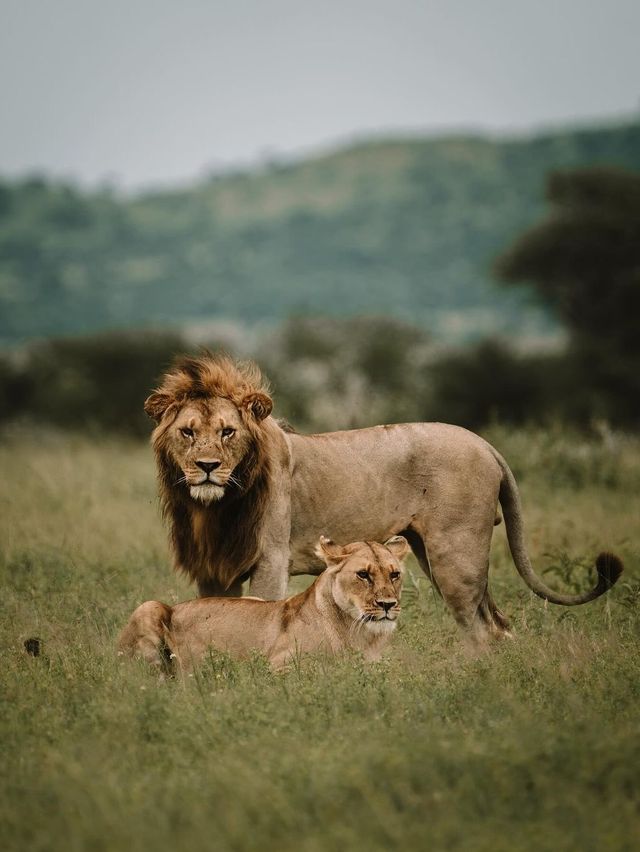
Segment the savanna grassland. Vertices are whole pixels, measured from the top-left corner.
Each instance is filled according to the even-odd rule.
[[[191,679],[160,682],[141,665],[118,660],[113,649],[116,634],[134,607],[148,597],[174,602],[192,595],[186,581],[172,574],[155,496],[151,451],[143,444],[37,434],[5,436],[0,447],[0,538],[2,666],[0,837],[4,850],[239,850],[471,849],[476,850],[624,850],[637,848],[640,836],[640,441],[607,434],[589,440],[555,433],[493,431],[489,437],[511,462],[522,489],[532,558],[549,583],[569,591],[587,586],[592,558],[601,548],[617,551],[627,564],[622,580],[608,597],[571,611],[535,599],[514,571],[501,527],[495,533],[491,577],[494,595],[512,619],[517,639],[476,660],[465,655],[452,620],[412,561],[406,586],[402,619],[388,659],[369,667],[357,658],[309,660],[283,674],[273,675],[259,658],[240,663],[216,656]],[[41,638],[40,657],[25,654],[24,639]]]

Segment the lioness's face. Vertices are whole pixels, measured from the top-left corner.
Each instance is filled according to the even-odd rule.
[[[210,398],[189,401],[179,411],[166,436],[165,446],[171,458],[182,472],[184,482],[194,500],[207,504],[220,499],[231,482],[238,484],[234,471],[247,453],[251,444],[251,436],[237,408],[231,401],[224,398]]]
[[[367,628],[377,631],[394,630],[400,610],[400,601],[404,569],[401,561],[408,552],[409,546],[403,537],[395,537],[384,544],[359,542],[341,547],[326,539],[321,539],[317,553],[326,561],[328,572],[333,574],[332,594],[337,606],[358,622],[363,623]]]

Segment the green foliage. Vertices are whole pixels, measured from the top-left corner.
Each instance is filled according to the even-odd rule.
[[[522,424],[568,423],[582,428],[601,429],[591,389],[583,383],[572,359],[561,355],[520,355],[504,344],[489,341],[453,354],[442,353],[420,329],[389,317],[365,317],[346,319],[296,317],[271,330],[253,354],[272,383],[276,414],[302,431],[326,431],[387,423],[435,420],[477,429],[491,423]],[[199,348],[178,335],[122,332],[36,343],[15,354],[0,355],[0,422],[48,424],[77,432],[96,431],[142,436],[152,427],[141,406],[177,353],[197,352]],[[219,349],[212,341],[208,348]],[[235,352],[245,356],[246,349]]]
[[[277,415],[291,421],[297,428],[316,430],[420,419],[428,397],[431,350],[425,334],[402,321],[376,317],[345,320],[296,318],[270,334],[257,356],[274,388]],[[150,422],[143,412],[143,402],[176,354],[199,349],[176,335],[123,332],[49,341],[28,346],[19,356],[0,357],[0,398],[7,401],[0,415],[6,422],[24,421],[48,424],[77,431],[92,429],[140,436],[149,433]]]
[[[274,385],[277,411],[298,428],[318,431],[421,419],[429,389],[429,366],[433,357],[427,335],[409,324],[386,317],[363,317],[345,320],[300,317],[289,320],[262,347],[258,357]]]
[[[520,356],[498,341],[485,341],[463,352],[442,357],[432,367],[433,385],[431,409],[441,419],[473,429],[495,422],[518,424],[547,421],[553,419],[558,401],[556,386],[558,378],[557,367],[563,364],[563,358],[556,356]]]
[[[194,593],[181,577],[171,575],[155,494],[153,461],[148,446],[112,441],[96,443],[42,432],[0,445],[0,581],[2,588],[0,702],[0,823],[5,851],[146,850],[286,850],[307,852],[377,850],[602,850],[631,848],[640,828],[637,800],[637,709],[640,698],[639,599],[640,444],[613,436],[591,443],[576,435],[496,430],[490,436],[521,475],[532,559],[540,571],[550,564],[575,568],[550,571],[549,583],[586,587],[582,569],[602,547],[619,550],[627,565],[623,580],[607,598],[571,611],[543,604],[524,587],[509,559],[502,529],[496,528],[491,571],[492,592],[512,620],[517,637],[487,656],[472,660],[462,652],[455,626],[413,561],[400,626],[387,660],[369,667],[357,657],[306,660],[283,675],[272,674],[260,658],[240,662],[216,654],[190,679],[161,682],[142,665],[125,663],[115,656],[115,636],[134,607],[148,597],[174,602]],[[578,491],[559,465],[571,445],[583,485]],[[612,484],[606,491],[592,478],[593,460],[608,457]],[[25,653],[23,640],[36,636],[43,642],[37,659]]]
[[[639,461],[632,449],[637,439],[614,432],[604,423],[597,423],[588,435],[583,431],[577,432],[559,424],[544,430],[538,428],[520,429],[515,432],[504,425],[492,425],[488,432],[489,440],[499,449],[503,448],[518,481],[535,480],[544,470],[544,477],[550,488],[576,493],[589,488],[599,488],[604,495],[609,490],[631,492],[640,489],[640,466]]]
[[[10,356],[0,360],[0,395],[7,403],[0,409],[3,420],[12,421],[22,418],[74,430],[98,429],[144,436],[149,430],[149,421],[142,409],[143,402],[175,355],[188,349],[186,342],[177,336],[166,334],[111,333],[85,338],[67,338],[34,344],[18,359]]]
[[[545,300],[555,309],[571,333],[571,357],[576,379],[590,391],[589,408],[597,415],[608,418],[614,423],[638,426],[640,418],[640,175],[618,169],[598,168],[551,174],[548,181],[547,195],[552,207],[545,221],[522,235],[497,263],[497,272],[505,281],[532,282]]]
[[[388,314],[417,323],[444,339],[484,336],[492,332],[533,333],[551,328],[551,321],[521,293],[500,291],[487,273],[492,258],[541,213],[539,189],[548,170],[603,162],[640,170],[640,125],[634,124],[607,129],[557,133],[526,140],[496,142],[474,137],[366,143],[311,160],[249,173],[217,176],[187,189],[152,193],[128,200],[107,192],[91,193],[40,179],[0,184],[0,342],[10,343],[34,337],[87,333],[106,328],[165,327],[209,317],[235,318],[247,323],[282,319],[292,313],[341,315]]]
[[[592,558],[584,556],[572,557],[565,550],[559,549],[544,555],[552,561],[544,570],[544,574],[553,580],[558,578],[562,581],[564,588],[577,595],[584,587],[586,577],[591,584],[595,586],[596,573],[594,569]]]

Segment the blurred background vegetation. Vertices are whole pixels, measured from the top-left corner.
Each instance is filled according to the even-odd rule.
[[[604,423],[627,429],[638,428],[640,414],[640,123],[567,131],[513,141],[466,137],[361,143],[321,157],[212,176],[188,188],[126,196],[107,189],[91,192],[37,177],[0,184],[0,419],[15,428],[35,420],[66,429],[97,429],[144,435],[150,428],[142,413],[143,399],[176,353],[207,346],[258,359],[273,383],[278,413],[301,429],[316,430],[420,419],[449,421],[477,429],[496,421],[508,424],[566,423],[585,429]]]

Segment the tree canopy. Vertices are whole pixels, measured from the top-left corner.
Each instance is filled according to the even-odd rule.
[[[557,313],[571,334],[570,357],[574,359],[577,377],[587,391],[592,414],[606,417],[617,423],[637,424],[640,414],[640,175],[612,166],[551,173],[547,182],[547,199],[551,206],[544,220],[523,234],[496,262],[497,276],[505,282],[533,284],[540,295]]]

